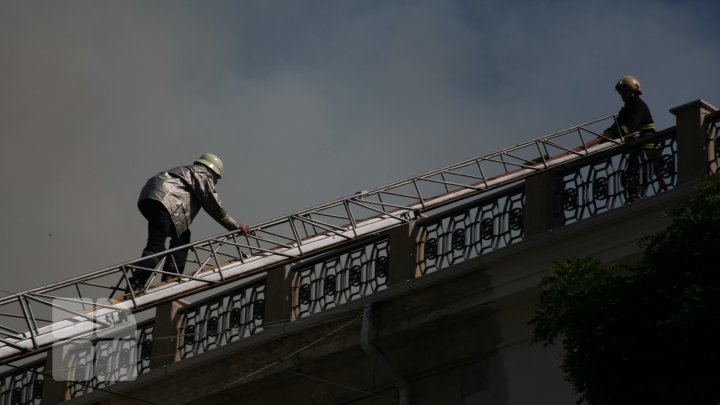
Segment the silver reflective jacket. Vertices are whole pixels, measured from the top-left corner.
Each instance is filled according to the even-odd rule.
[[[215,188],[215,177],[208,168],[200,164],[194,164],[175,168],[162,172],[149,179],[141,191],[139,200],[148,199],[153,199],[161,202],[170,213],[178,237],[187,229],[201,207],[214,219],[229,231],[237,229],[239,225],[226,211],[219,200]]]

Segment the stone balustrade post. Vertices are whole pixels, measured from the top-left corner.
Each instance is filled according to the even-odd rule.
[[[525,180],[525,205],[523,215],[523,230],[525,238],[545,232],[563,224],[559,203],[561,199],[559,195],[561,191],[561,182],[555,171],[549,170],[531,176]]]
[[[150,360],[150,369],[155,369],[175,362],[180,360],[179,341],[179,336],[182,325],[179,310],[188,304],[180,300],[176,300],[163,303],[156,308],[156,312],[155,321],[153,329],[152,356]]]
[[[416,260],[416,239],[414,222],[409,222],[395,227],[389,231],[390,243],[390,249],[388,275],[388,284],[391,286],[396,284],[403,283],[414,277],[416,273],[416,269],[417,265]]]
[[[264,322],[268,324],[287,322],[294,319],[292,308],[292,284],[291,265],[280,266],[267,271],[265,294],[265,305]]]
[[[60,345],[54,347],[47,352],[45,361],[42,398],[42,404],[53,404],[63,402],[70,399],[69,381],[71,368],[67,362],[64,351]]]
[[[678,185],[685,184],[705,175],[710,172],[710,167],[707,135],[703,126],[704,117],[718,109],[702,100],[696,100],[674,108],[669,111],[676,116],[676,131],[678,154],[677,168],[678,172]]]

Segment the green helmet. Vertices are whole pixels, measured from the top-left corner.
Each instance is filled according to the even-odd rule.
[[[220,158],[218,158],[215,154],[209,153],[203,153],[194,163],[202,164],[210,169],[219,177],[221,177],[221,173],[223,168],[223,163]]]

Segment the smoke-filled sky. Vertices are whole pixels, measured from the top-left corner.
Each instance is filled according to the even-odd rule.
[[[633,73],[642,83],[644,95],[661,130],[675,124],[669,109],[699,98],[720,106],[720,48],[716,39],[720,1],[628,1],[387,0],[255,0],[55,1],[0,0],[0,163],[2,191],[0,218],[0,295],[22,291],[104,268],[139,257],[146,238],[146,223],[135,207],[139,191],[147,178],[164,169],[188,164],[205,151],[217,153],[226,164],[218,189],[223,204],[235,218],[250,225],[509,146],[617,112],[622,103],[612,87],[621,76]],[[193,240],[225,232],[202,212],[192,226]]]

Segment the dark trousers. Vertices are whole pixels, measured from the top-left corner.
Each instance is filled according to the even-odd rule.
[[[138,208],[148,222],[148,235],[146,244],[141,256],[147,256],[167,250],[166,243],[167,238],[170,238],[169,249],[188,244],[192,238],[189,228],[178,237],[171,217],[167,210],[161,202],[150,199],[144,199],[138,202]],[[188,252],[187,249],[181,249],[167,256],[162,271],[181,274],[183,273]],[[132,283],[134,288],[144,286],[151,274],[147,271],[135,270],[133,276]],[[163,257],[159,256],[138,263],[141,267],[155,268]],[[162,280],[166,280],[169,276],[163,275]]]
[[[628,157],[628,165],[623,175],[623,183],[627,201],[634,201],[645,197],[648,189],[650,185],[657,177],[663,186],[661,175],[658,171],[659,167],[658,163],[662,155],[662,149],[655,145],[645,145],[632,150]]]

